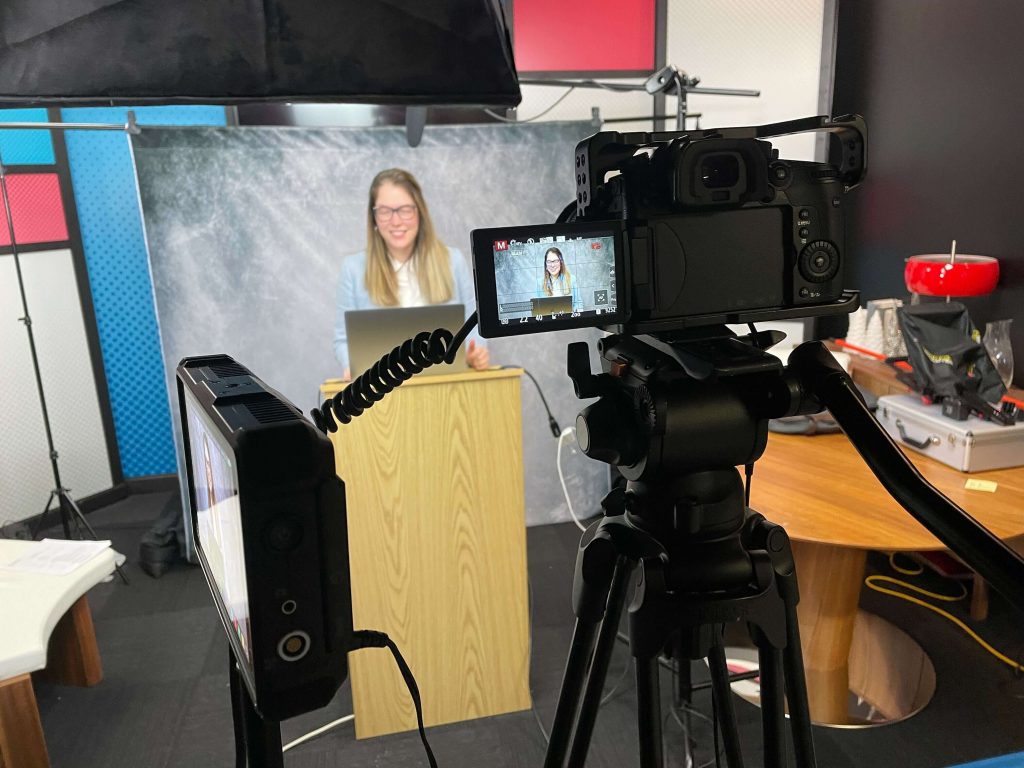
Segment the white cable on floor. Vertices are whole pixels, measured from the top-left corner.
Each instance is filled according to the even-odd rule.
[[[350,721],[354,721],[354,714],[350,714],[321,727],[283,746],[282,752],[286,752],[294,747],[299,745],[335,727]]]
[[[565,427],[559,436],[557,444],[556,463],[558,474],[570,515],[578,528],[582,531],[586,531],[585,527],[579,520],[574,511],[567,488],[561,464],[562,444],[566,436],[571,436],[575,439],[575,427]]]

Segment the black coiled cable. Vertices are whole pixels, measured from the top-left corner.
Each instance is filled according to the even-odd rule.
[[[338,428],[338,422],[345,424],[380,400],[388,393],[416,374],[432,365],[453,362],[457,351],[477,323],[478,315],[474,312],[455,335],[443,327],[430,332],[423,332],[397,346],[378,360],[371,368],[360,375],[345,388],[323,403],[319,409],[313,408],[311,415],[318,429],[324,432],[335,432]]]

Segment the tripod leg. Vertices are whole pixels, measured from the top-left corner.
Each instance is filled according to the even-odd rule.
[[[35,527],[30,530],[31,539],[35,540],[39,533],[43,528],[45,524],[46,518],[52,507],[56,491],[51,491],[46,505],[36,522]],[[66,531],[66,535],[70,537],[70,533]]]
[[[672,663],[673,671],[672,706],[681,716],[680,720],[684,733],[685,754],[683,764],[693,764],[692,755],[694,743],[691,737],[691,728],[692,684],[691,661],[683,650],[681,635],[677,630],[672,637]]]
[[[790,726],[792,731],[797,768],[814,768],[816,761],[813,743],[805,674],[803,663],[799,628],[796,607],[790,600],[785,600],[787,635],[787,643],[783,658],[786,683],[786,692],[790,715]]]
[[[637,708],[640,764],[641,768],[663,768],[663,742],[660,693],[659,668],[657,657],[636,658]]]
[[[616,560],[604,618],[601,623],[593,658],[587,678],[575,731],[569,753],[568,768],[580,768],[584,766],[598,711],[610,660],[616,641],[619,623],[634,565],[633,561],[620,555]]]
[[[75,519],[77,523],[80,527],[84,526],[93,540],[99,540],[96,532],[88,522],[77,504],[63,489],[60,493],[62,508],[66,510],[67,514],[61,516],[65,519]],[[116,570],[125,585],[129,583],[123,568],[119,565],[115,565]]]
[[[782,673],[782,653],[761,637],[758,643],[759,656],[763,743],[764,747],[764,768],[786,768],[786,747],[784,735],[784,683]]]
[[[61,517],[62,525],[66,539],[72,539],[71,526],[73,520],[77,527],[78,538],[81,539],[83,527],[82,523],[75,515],[77,509],[63,488],[59,488],[57,492]],[[91,538],[96,539],[95,532]]]
[[[721,631],[717,626],[709,652],[708,660],[713,689],[715,706],[717,708],[728,768],[743,768],[743,759],[740,744],[734,705],[727,667],[725,652],[721,639]]]
[[[573,725],[591,657],[596,641],[599,624],[577,619],[570,648],[545,757],[544,768],[562,768],[572,733]]]

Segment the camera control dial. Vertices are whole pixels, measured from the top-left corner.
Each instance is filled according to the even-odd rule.
[[[832,279],[837,274],[840,264],[840,258],[838,250],[833,243],[825,240],[816,240],[804,247],[799,256],[798,267],[801,276],[810,283],[822,283]]]

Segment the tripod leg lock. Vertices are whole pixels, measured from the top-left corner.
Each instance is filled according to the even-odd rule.
[[[795,606],[799,601],[798,585],[794,558],[790,539],[785,529],[781,526],[768,520],[759,513],[753,513],[746,522],[743,538],[749,549],[766,551],[771,560],[779,591],[785,601]]]
[[[576,575],[573,582],[573,602],[574,612],[578,620],[587,623],[598,623],[604,618],[608,596],[619,553],[615,545],[609,538],[597,535],[580,548],[577,556]]]

